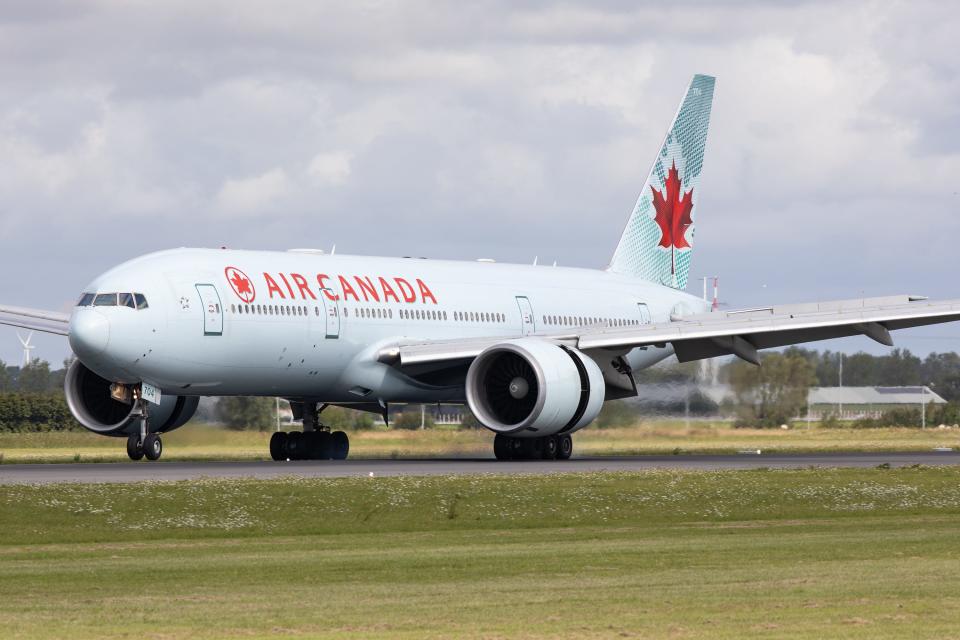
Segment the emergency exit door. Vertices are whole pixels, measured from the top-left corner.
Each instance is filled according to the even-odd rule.
[[[516,296],[516,300],[521,314],[521,323],[522,335],[527,336],[535,331],[535,319],[531,304],[528,298],[524,296]]]
[[[196,288],[200,296],[203,316],[204,328],[204,336],[218,336],[222,335],[223,329],[223,313],[219,294],[215,286],[208,284],[197,284]]]

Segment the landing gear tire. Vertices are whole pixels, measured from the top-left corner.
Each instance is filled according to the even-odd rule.
[[[286,458],[293,460],[300,460],[305,459],[305,444],[304,433],[295,431],[287,434],[285,450]]]
[[[558,457],[559,443],[559,436],[547,436],[542,439],[541,450],[541,458],[545,460],[554,460]]]
[[[155,461],[161,457],[163,448],[162,441],[159,435],[154,433],[152,433],[147,435],[143,442],[143,454],[148,460]]]
[[[538,438],[517,438],[498,433],[494,439],[494,454],[497,460],[566,460],[570,458],[572,451],[572,439],[570,435],[557,435]]]
[[[304,432],[303,437],[305,443],[304,450],[304,459],[317,460],[323,460],[330,459],[331,455],[331,437],[329,432],[321,431],[315,431],[313,432]]]
[[[508,460],[512,459],[512,439],[502,434],[496,434],[494,441],[494,454],[497,460]]]
[[[139,434],[131,434],[127,440],[127,452],[128,456],[131,460],[138,461],[144,457],[144,451],[141,443]]]
[[[274,461],[279,461],[287,459],[286,450],[287,432],[274,432],[270,438],[269,449],[271,457]]]
[[[330,436],[330,457],[335,460],[344,460],[348,457],[349,451],[349,439],[346,433],[342,431],[334,431]]]

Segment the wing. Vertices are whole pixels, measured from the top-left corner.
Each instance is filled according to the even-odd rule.
[[[0,306],[0,325],[6,325],[65,336],[69,334],[69,315],[58,312],[10,306]]]
[[[936,324],[960,320],[960,300],[929,301],[920,296],[897,296],[786,305],[721,312],[674,318],[670,322],[611,329],[584,329],[574,333],[540,335],[536,337],[564,343],[582,350],[603,349],[624,352],[635,347],[672,345],[678,359],[683,362],[732,354],[750,362],[759,363],[758,350],[827,339],[863,335],[883,344],[892,345],[891,330]],[[407,365],[459,359],[473,358],[486,348],[505,339],[497,338],[444,341],[401,345],[381,351],[381,361]]]

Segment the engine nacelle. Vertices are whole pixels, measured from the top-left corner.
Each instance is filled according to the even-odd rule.
[[[139,432],[138,416],[132,415],[136,406],[111,398],[111,382],[99,376],[76,359],[67,371],[64,387],[67,404],[72,414],[86,429],[102,435],[123,436]],[[175,396],[162,395],[160,405],[149,405],[148,416],[148,430],[153,433],[167,432],[182,426],[195,414],[199,401],[199,397]]]
[[[593,360],[578,350],[539,339],[521,338],[500,343],[486,349],[475,358],[468,371],[466,381],[466,397],[470,409],[482,424],[493,431],[518,437],[538,437],[560,433],[570,433],[590,423],[600,411],[605,397],[605,384],[601,370]]]

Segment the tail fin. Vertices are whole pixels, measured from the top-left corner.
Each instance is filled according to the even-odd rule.
[[[608,270],[641,278],[679,289],[685,288],[689,276],[694,230],[694,217],[697,213],[696,204],[699,194],[696,188],[701,173],[715,81],[712,76],[694,75],[618,244]]]

